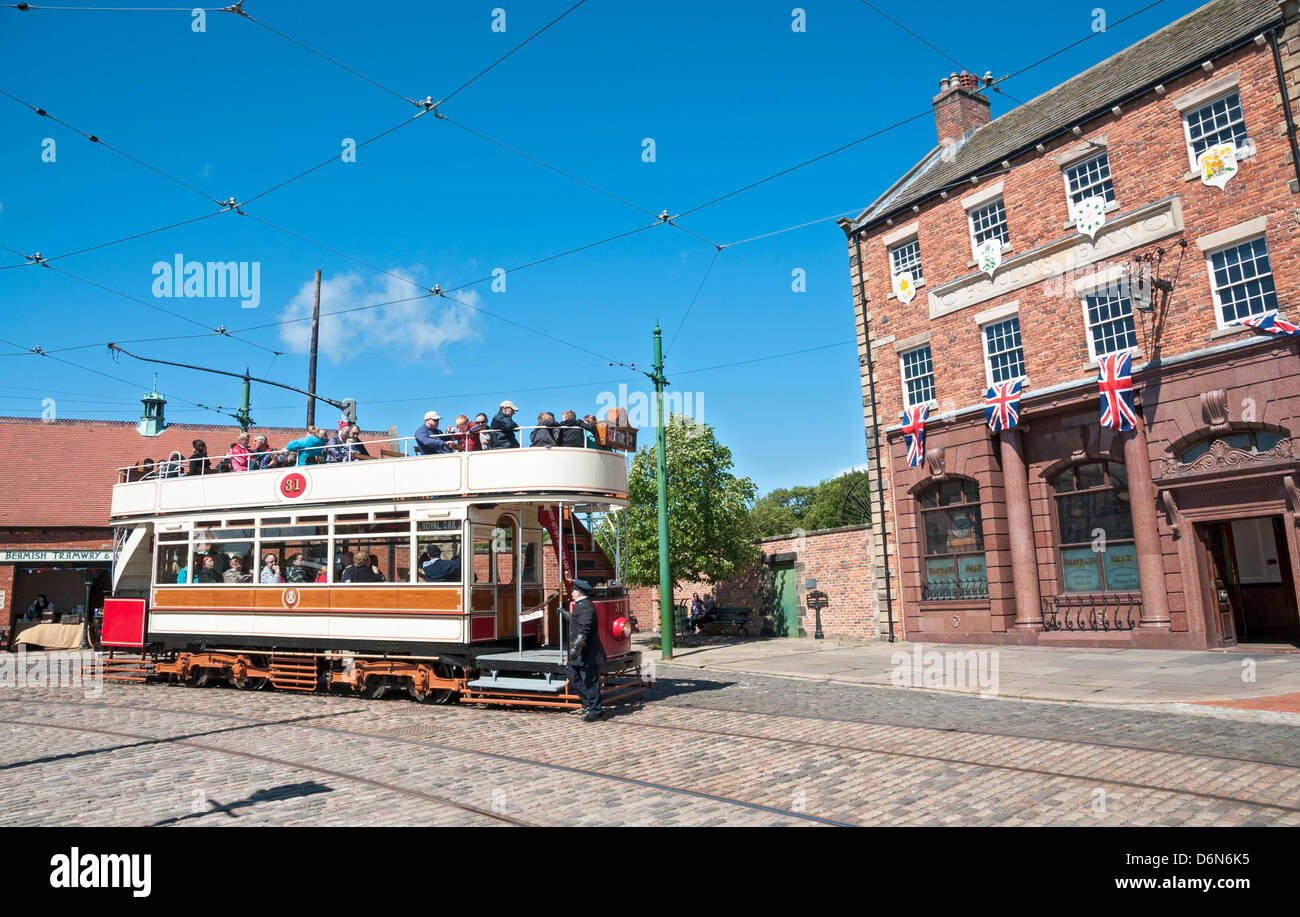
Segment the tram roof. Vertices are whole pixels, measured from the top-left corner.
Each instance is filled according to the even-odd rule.
[[[145,458],[164,459],[175,449],[188,457],[193,439],[204,439],[211,454],[222,455],[241,430],[235,425],[170,423],[158,437],[145,437],[139,433],[134,422],[93,419],[60,419],[49,422],[34,418],[0,417],[0,518],[0,527],[109,527],[112,488],[117,479],[116,469]],[[265,434],[274,447],[303,435],[303,428],[254,426],[250,432]],[[363,439],[383,439],[386,432],[363,432]]]

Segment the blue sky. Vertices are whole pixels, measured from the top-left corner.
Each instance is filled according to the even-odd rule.
[[[38,265],[0,271],[0,339],[49,351],[137,338],[206,335],[127,345],[137,353],[306,384],[307,322],[260,328],[227,340],[204,329],[247,329],[309,314],[313,271],[324,271],[324,312],[416,296],[417,287],[258,223],[262,219],[402,277],[447,289],[655,222],[641,210],[677,214],[912,115],[925,115],[896,130],[684,217],[679,225],[715,243],[731,243],[864,207],[935,143],[929,102],[953,64],[858,0],[805,1],[806,32],[792,30],[792,4],[753,0],[590,0],[442,106],[447,117],[636,204],[616,201],[431,116],[419,118],[340,161],[344,138],[362,141],[411,117],[418,109],[232,13],[210,13],[200,34],[188,12],[0,11],[0,87],[218,200],[244,200],[332,156],[334,161],[234,214],[0,95],[0,245],[50,257],[217,212],[209,219],[53,262],[56,267],[174,313],[169,315]],[[439,297],[350,313],[324,321],[317,390],[334,398],[357,398],[366,428],[414,430],[425,411],[488,413],[509,396],[529,423],[539,410],[595,412],[603,393],[646,391],[648,379],[615,361],[648,367],[654,321],[664,327],[668,375],[763,491],[822,479],[866,462],[845,237],[831,219],[722,250],[667,224],[505,276],[504,292],[482,282],[453,294],[496,318]],[[468,3],[253,2],[252,16],[412,99],[441,99],[572,4],[571,0]],[[979,73],[1007,74],[1092,32],[1098,8],[1113,22],[1146,3],[907,4],[882,0],[875,5]],[[41,416],[53,397],[56,416],[134,419],[154,368],[91,346],[56,354],[84,368],[35,355],[0,356],[0,416]],[[1008,93],[1027,100],[1198,6],[1169,0],[1006,83]],[[247,309],[235,298],[156,298],[153,265],[181,254],[187,260],[259,263],[260,302]],[[164,367],[158,377],[172,421],[221,421],[186,402],[237,407],[238,381]],[[305,402],[290,392],[254,386],[253,417],[266,426],[302,424]],[[805,353],[702,372],[693,370],[801,350]],[[505,9],[505,32],[491,30],[495,6]],[[643,161],[644,139],[654,139],[654,162]],[[794,271],[805,274],[806,292],[792,290]],[[42,161],[46,137],[54,141],[54,162]],[[0,266],[22,260],[0,250]]]

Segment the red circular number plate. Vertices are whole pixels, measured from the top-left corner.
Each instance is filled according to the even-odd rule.
[[[306,492],[306,479],[303,474],[295,472],[289,474],[282,478],[279,484],[280,493],[287,498],[295,498],[300,497]]]

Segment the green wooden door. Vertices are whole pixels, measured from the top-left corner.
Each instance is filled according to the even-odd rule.
[[[797,602],[797,587],[796,574],[793,564],[785,566],[774,566],[772,570],[773,582],[772,610],[773,614],[773,627],[776,637],[798,637]]]

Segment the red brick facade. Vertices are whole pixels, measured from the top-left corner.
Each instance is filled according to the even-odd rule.
[[[753,608],[750,636],[757,636],[773,627],[772,565],[792,565],[797,591],[798,630],[800,636],[811,636],[816,628],[813,613],[806,607],[806,579],[815,578],[817,590],[827,593],[828,605],[821,615],[824,634],[853,637],[870,640],[877,638],[876,616],[872,606],[871,527],[865,525],[763,538],[759,540],[760,562],[740,577],[724,583],[681,583],[675,593],[676,604],[688,604],[692,595],[712,593],[719,607]],[[631,606],[641,630],[659,630],[658,587],[638,587],[631,590]]]
[[[1182,75],[1119,100],[1103,114],[1042,139],[1034,149],[973,171],[966,181],[923,198],[905,210],[845,221],[854,284],[868,441],[882,450],[885,535],[874,571],[879,588],[890,565],[891,606],[877,587],[874,606],[879,620],[889,611],[910,639],[1197,647],[1221,645],[1276,603],[1282,632],[1300,634],[1295,583],[1300,581],[1295,436],[1300,436],[1300,359],[1295,340],[1226,325],[1216,305],[1208,257],[1228,245],[1263,238],[1283,318],[1300,320],[1290,296],[1300,278],[1300,196],[1273,52],[1267,38],[1243,35],[1235,48]],[[1058,483],[1072,467],[1108,462],[1125,482],[1113,491],[1131,502],[1140,588],[1100,590],[1081,596],[1066,586],[1066,564],[1087,563],[1063,551]],[[1115,433],[1098,425],[1097,364],[1090,351],[1083,296],[1090,291],[1115,289],[1163,248],[1156,276],[1171,283],[1152,315],[1134,311],[1133,381],[1141,420],[1133,433]],[[977,485],[988,595],[934,597],[928,590],[921,500],[961,481]],[[1233,627],[1219,614],[1216,559],[1223,523],[1244,519],[1265,535],[1276,519],[1278,593],[1253,592],[1256,611]],[[1183,119],[1187,111],[1236,91],[1250,142],[1239,144],[1240,168],[1222,189],[1203,184],[1191,166]],[[1026,376],[1019,431],[991,435],[981,409],[989,381],[983,325],[1018,316]],[[898,420],[904,406],[903,353],[928,345],[933,364],[934,402],[926,429],[927,462],[910,469]],[[1115,197],[1094,240],[1078,232],[1070,219],[1064,169],[1105,151]],[[991,279],[976,269],[968,211],[1001,196],[1010,240]],[[919,243],[924,280],[906,305],[894,294],[889,248],[911,239]],[[1278,32],[1287,92],[1294,100],[1300,45],[1292,3],[1290,23]],[[1239,446],[1258,434],[1259,448],[1216,447],[1200,459],[1182,461],[1190,447],[1216,439]],[[1011,523],[1017,500],[1028,506],[1024,528]],[[1081,603],[1073,618],[1060,610],[1071,602]]]

